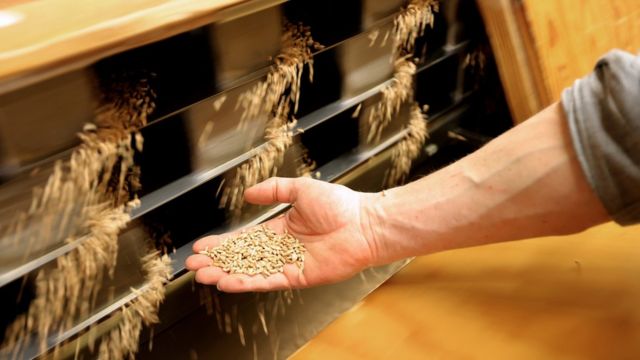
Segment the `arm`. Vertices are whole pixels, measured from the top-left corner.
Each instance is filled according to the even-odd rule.
[[[452,165],[413,183],[386,192],[387,196],[371,201],[372,224],[371,238],[376,250],[376,263],[382,263],[409,256],[462,247],[541,236],[574,233],[607,220],[608,216],[597,197],[590,188],[581,169],[572,146],[568,128],[561,106],[556,103],[488,144],[483,148]]]
[[[292,203],[296,205],[284,215],[265,224],[279,233],[286,230],[304,242],[307,249],[304,274],[300,274],[294,265],[286,265],[284,273],[268,276],[230,275],[211,265],[210,259],[203,255],[193,255],[187,261],[187,268],[196,272],[196,280],[205,284],[216,284],[223,291],[263,291],[283,288],[312,286],[344,280],[367,267],[391,262],[402,258],[462,247],[550,234],[564,234],[578,231],[607,220],[606,212],[588,185],[575,156],[560,106],[555,104],[496,139],[475,153],[419,181],[381,193],[359,193],[342,186],[305,178],[272,178],[247,190],[244,199],[253,204]],[[194,252],[215,246],[227,235],[205,237],[194,244]]]
[[[223,291],[250,291],[312,286],[343,280],[369,266],[387,263],[402,258],[462,247],[541,236],[573,233],[608,220],[610,216],[621,224],[640,222],[640,108],[640,58],[615,50],[600,60],[594,72],[563,93],[563,106],[557,103],[499,137],[473,154],[416,182],[380,194],[358,193],[341,186],[303,178],[295,179],[272,178],[247,190],[244,199],[254,204],[295,203],[294,207],[283,216],[269,221],[266,225],[277,231],[287,230],[303,242],[308,250],[304,274],[299,274],[293,265],[285,265],[285,272],[267,277],[226,274],[211,265],[211,260],[202,255],[193,255],[187,261],[187,268],[196,272],[196,281],[207,284],[217,284]],[[194,252],[214,246],[226,235],[202,238],[194,246]]]

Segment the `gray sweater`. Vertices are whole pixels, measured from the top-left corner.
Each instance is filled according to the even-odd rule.
[[[562,102],[569,124],[573,143],[586,178],[613,219],[619,224],[626,225],[640,223],[640,57],[618,50],[613,50],[599,60],[593,73],[575,82],[573,86],[562,93]]]

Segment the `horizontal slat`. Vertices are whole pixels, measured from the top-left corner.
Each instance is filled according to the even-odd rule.
[[[7,50],[3,55],[3,65],[0,69],[0,94],[77,69],[107,56],[193,29],[212,22],[225,21],[284,2],[284,0],[256,0],[249,2],[224,0],[226,1],[199,1],[190,3],[180,2],[166,2],[146,9],[142,9],[116,18],[105,18],[103,14],[96,14],[102,21],[72,33],[66,33],[46,40],[42,39]],[[45,29],[46,37],[50,37],[47,27],[38,22],[38,18],[55,19],[67,17],[52,16],[48,11],[43,11],[41,3],[38,8],[17,6],[18,11],[28,11],[26,19],[3,31],[12,33],[24,27]],[[69,2],[61,11],[69,10],[75,2]],[[165,31],[157,31],[158,26],[163,26]],[[32,31],[23,31],[24,34],[34,35]],[[114,28],[126,29],[126,31],[114,31]],[[55,4],[53,8],[60,8],[60,4]],[[98,36],[102,41],[95,41]]]

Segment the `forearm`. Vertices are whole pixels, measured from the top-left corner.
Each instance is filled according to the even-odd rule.
[[[406,257],[450,249],[539,236],[565,234],[576,232],[607,220],[607,213],[589,186],[575,156],[566,122],[560,104],[555,104],[469,156],[423,179],[378,195],[371,200],[373,239],[376,262],[383,263]]]

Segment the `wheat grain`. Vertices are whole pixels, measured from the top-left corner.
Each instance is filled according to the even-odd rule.
[[[237,235],[226,239],[218,246],[212,249],[206,249],[199,253],[209,257],[213,260],[212,265],[222,268],[226,272],[233,274],[262,275],[267,276],[277,273],[283,273],[285,264],[295,264],[303,272],[305,247],[297,239],[290,234],[278,234],[264,226],[260,226],[253,229],[241,232]]]

